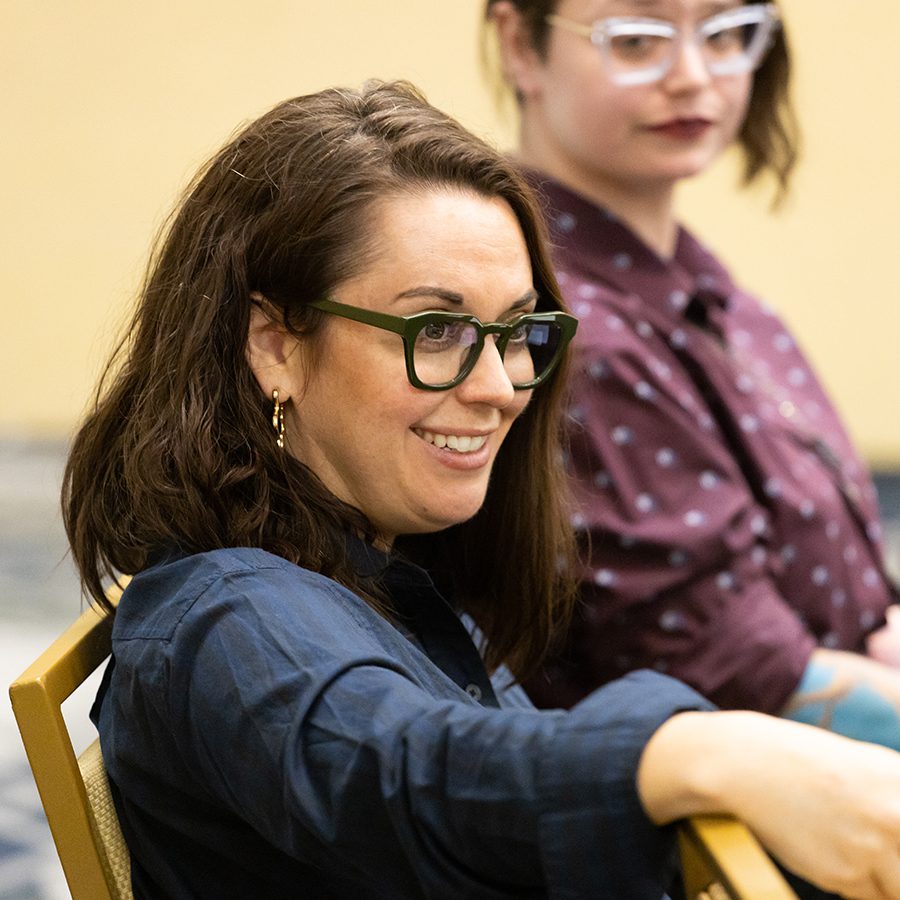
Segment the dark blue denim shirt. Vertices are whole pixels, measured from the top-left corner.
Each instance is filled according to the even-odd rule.
[[[160,562],[135,577],[121,599],[113,630],[113,656],[93,712],[126,840],[132,852],[133,885],[136,898],[480,898],[537,897],[659,900],[671,875],[673,830],[656,828],[642,812],[634,778],[642,749],[659,725],[678,710],[710,708],[695,692],[660,674],[639,671],[596,692],[569,711],[536,711],[504,669],[489,679],[469,632],[421,569],[383,556],[384,584],[399,615],[394,625],[341,585],[259,549],[228,549]],[[379,560],[370,550],[365,566]]]

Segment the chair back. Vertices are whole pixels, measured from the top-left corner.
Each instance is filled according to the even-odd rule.
[[[12,705],[41,800],[73,900],[131,900],[130,865],[127,848],[119,830],[97,740],[77,759],[60,706],[110,654],[112,617],[90,606],[9,688]]]

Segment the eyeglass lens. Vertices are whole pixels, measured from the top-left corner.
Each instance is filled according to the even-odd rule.
[[[452,381],[474,366],[480,348],[477,329],[473,324],[456,320],[437,321],[425,324],[414,339],[413,364],[418,380],[430,386],[440,386]],[[514,387],[527,385],[543,376],[553,365],[561,347],[563,330],[554,322],[532,322],[524,321],[510,334],[502,351],[504,367]],[[503,337],[488,335],[485,340],[496,339],[503,348]]]
[[[602,45],[613,78],[623,84],[647,83],[661,78],[672,66],[680,50],[681,35],[673,25],[661,21],[606,20]],[[750,71],[758,65],[767,46],[773,22],[765,6],[748,6],[713,17],[702,24],[697,30],[695,41],[711,75],[727,75]]]

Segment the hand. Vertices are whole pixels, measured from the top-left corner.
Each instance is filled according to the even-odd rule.
[[[887,624],[877,631],[872,633],[867,640],[867,653],[872,659],[889,666],[900,668],[900,606],[895,605],[890,607],[887,612]]]
[[[661,726],[646,747],[638,771],[638,790],[649,816],[660,823],[701,812],[725,812],[742,819],[772,853],[790,870],[820,887],[859,900],[900,900],[900,754],[885,748],[847,739],[816,728],[750,712],[682,713]]]

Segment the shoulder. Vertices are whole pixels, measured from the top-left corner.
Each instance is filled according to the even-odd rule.
[[[777,351],[783,353],[795,346],[795,341],[788,326],[782,318],[776,308],[768,302],[746,291],[739,289],[729,299],[729,304],[727,320],[729,329],[732,335],[737,332],[739,344],[757,343],[761,340],[765,340]]]
[[[302,617],[307,628],[325,616],[332,622],[337,618],[380,619],[362,599],[327,577],[295,565],[280,557],[256,548],[228,548],[161,561],[135,576],[122,596],[115,619],[114,636],[115,640],[144,639],[171,640],[178,629],[202,620],[206,628],[226,618],[263,619],[279,622]]]

